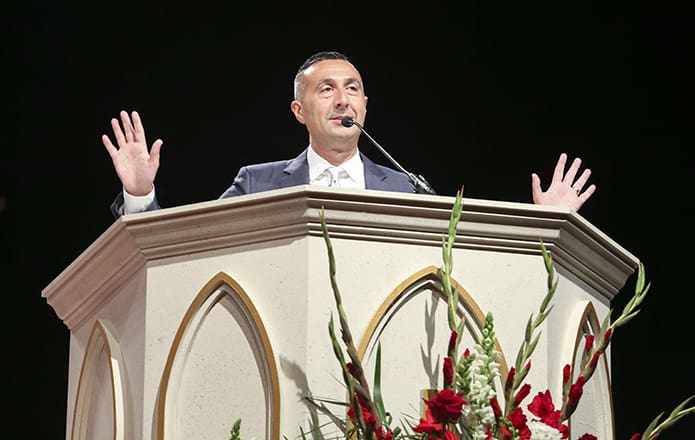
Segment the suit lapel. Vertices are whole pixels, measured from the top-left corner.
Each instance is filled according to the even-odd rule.
[[[386,184],[387,175],[373,162],[364,155],[360,153],[364,166],[365,185],[367,189],[383,190],[388,188]]]
[[[286,187],[309,184],[309,168],[307,158],[307,152],[306,149],[295,158],[291,160],[283,170],[283,175],[279,177],[278,184],[279,187]]]

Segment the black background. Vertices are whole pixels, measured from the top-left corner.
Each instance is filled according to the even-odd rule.
[[[530,202],[530,172],[538,172],[546,186],[559,153],[582,157],[599,189],[580,214],[643,262],[652,287],[638,318],[617,330],[612,344],[614,405],[618,440],[642,431],[661,411],[667,412],[695,392],[695,370],[692,366],[693,308],[691,273],[692,145],[692,19],[686,12],[662,2],[614,4],[595,7],[584,1],[516,6],[486,2],[368,5],[348,3],[228,3],[215,7],[165,2],[132,4],[112,2],[98,6],[91,2],[54,4],[34,0],[3,8],[3,127],[0,163],[0,190],[7,206],[1,214],[4,408],[11,408],[1,431],[13,438],[65,438],[69,331],[41,296],[41,291],[114,221],[107,207],[120,186],[100,137],[121,109],[140,111],[151,143],[158,136],[165,140],[156,188],[163,207],[216,199],[243,164],[293,157],[306,146],[306,130],[291,116],[292,79],[298,65],[314,51],[330,49],[346,52],[361,71],[370,101],[366,128],[407,169],[424,175],[441,195],[453,195],[464,184],[466,197]],[[691,438],[695,430],[695,416],[690,416],[663,434],[662,439]],[[613,303],[616,317],[634,289],[633,276]],[[360,148],[377,162],[387,163],[363,138]]]

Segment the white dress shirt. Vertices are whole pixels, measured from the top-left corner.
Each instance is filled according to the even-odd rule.
[[[325,186],[335,186],[343,188],[365,189],[364,167],[360,156],[359,151],[346,162],[337,167],[335,167],[326,160],[320,156],[310,147],[307,152],[307,157],[309,168],[309,178],[310,184]],[[331,184],[333,180],[331,172],[331,168],[336,169],[337,181],[332,185]]]

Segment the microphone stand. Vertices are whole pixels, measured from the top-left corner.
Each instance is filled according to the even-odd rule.
[[[387,159],[389,159],[398,170],[407,175],[411,184],[413,185],[415,193],[436,195],[436,193],[431,186],[423,176],[414,174],[405,169],[380,145],[375,141],[357,121],[349,117],[345,117],[341,120],[341,124],[345,127],[349,127],[355,125]]]

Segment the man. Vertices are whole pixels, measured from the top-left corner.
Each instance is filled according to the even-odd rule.
[[[289,107],[297,120],[306,127],[309,135],[309,145],[297,158],[242,167],[230,187],[222,194],[221,198],[305,184],[311,184],[403,192],[413,192],[414,188],[405,174],[372,162],[358,151],[359,127],[344,127],[341,120],[348,116],[363,126],[366,115],[367,100],[361,75],[345,55],[337,52],[320,52],[308,58],[299,68],[294,81],[294,99]],[[156,140],[149,151],[142,122],[137,112],[128,113],[122,110],[119,122],[115,117],[111,122],[118,149],[105,134],[102,140],[113,162],[116,171],[123,185],[123,191],[110,207],[115,216],[159,208],[154,191],[154,182],[159,165],[160,152],[163,142],[160,138]],[[582,161],[576,158],[565,175],[566,155],[562,154],[559,159],[549,188],[543,193],[539,177],[532,173],[532,193],[534,202],[538,204],[560,206],[578,210],[595,191],[595,184],[582,191],[591,173],[588,168],[574,181]]]

